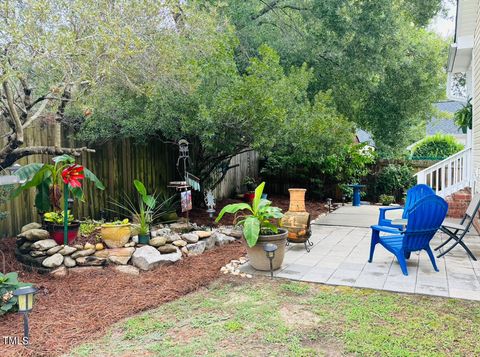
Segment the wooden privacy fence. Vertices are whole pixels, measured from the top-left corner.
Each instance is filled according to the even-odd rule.
[[[104,191],[98,190],[90,183],[84,183],[85,201],[74,206],[74,216],[81,218],[87,217],[99,218],[101,211],[111,207],[110,199],[122,199],[122,195],[134,196],[133,179],[140,179],[150,191],[158,193],[167,192],[167,182],[174,180],[179,180],[179,174],[176,167],[178,151],[177,147],[154,140],[148,141],[143,145],[127,139],[117,141],[89,147],[96,149],[96,153],[84,153],[76,161],[93,171],[106,187]],[[22,225],[34,221],[40,222],[40,218],[34,204],[35,189],[31,189],[27,192],[1,206],[0,211],[7,211],[8,217],[0,222],[0,228],[1,236],[12,236],[18,233]],[[258,158],[256,152],[246,152],[233,158],[231,163],[240,165],[228,172],[225,178],[215,191],[217,199],[229,196],[243,180],[245,176],[258,176]],[[69,147],[74,147],[75,143],[68,130],[60,129],[57,124],[47,125],[40,123],[25,131],[25,145],[53,145]],[[36,155],[21,159],[18,163],[22,165],[35,162],[48,162],[53,157],[46,155]],[[77,142],[76,146],[84,146]]]

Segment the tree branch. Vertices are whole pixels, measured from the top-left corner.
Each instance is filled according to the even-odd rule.
[[[0,163],[0,168],[6,168],[10,166],[14,163],[21,158],[26,156],[39,154],[52,155],[56,155],[69,154],[75,156],[80,156],[82,152],[89,152],[93,153],[96,150],[85,147],[73,148],[69,148],[49,146],[31,146],[33,147],[18,148],[12,151],[6,156],[1,159],[3,159]]]

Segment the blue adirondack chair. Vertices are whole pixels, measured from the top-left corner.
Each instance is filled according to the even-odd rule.
[[[410,257],[410,253],[414,251],[425,250],[429,257],[435,270],[438,271],[434,256],[429,244],[445,218],[448,208],[448,204],[441,197],[434,195],[429,195],[419,200],[408,212],[408,222],[405,230],[400,230],[390,227],[385,227],[376,225],[371,227],[372,231],[370,254],[368,262],[372,262],[374,251],[377,244],[381,244],[386,249],[395,255],[398,260],[404,275],[408,275],[406,260]],[[380,235],[380,232],[391,233],[387,235]]]
[[[431,195],[436,195],[432,188],[427,185],[423,184],[419,184],[407,190],[407,195],[405,205],[404,207],[383,207],[379,208],[380,212],[378,224],[380,226],[387,226],[396,228],[401,230],[402,226],[392,225],[391,220],[386,218],[386,212],[394,210],[403,209],[402,218],[407,220],[408,216],[408,212],[416,203],[418,201],[424,197]]]

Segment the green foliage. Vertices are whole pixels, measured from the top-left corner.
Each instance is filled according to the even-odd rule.
[[[443,134],[436,134],[426,138],[417,144],[412,150],[412,159],[434,159],[439,160],[444,159],[460,151],[464,148],[462,144],[459,143],[453,135]]]
[[[122,213],[127,212],[132,217],[139,229],[139,235],[147,235],[150,230],[150,225],[156,220],[169,211],[166,211],[166,208],[171,208],[172,197],[169,197],[160,203],[159,196],[154,194],[148,194],[146,188],[142,182],[136,179],[134,181],[134,186],[138,194],[138,198],[136,202],[127,196],[125,194],[125,204],[122,203],[116,200],[112,200],[111,203],[121,211],[116,213]]]
[[[400,201],[403,197],[404,192],[411,187],[416,184],[416,180],[413,174],[413,170],[410,166],[403,164],[404,165],[389,164],[380,171],[377,176],[375,182],[375,188],[376,194],[380,196],[383,195],[394,196],[396,201]]]
[[[2,205],[6,203],[10,199],[12,192],[15,188],[14,185],[3,185],[1,186],[0,187],[0,205]],[[4,219],[8,216],[8,212],[0,211],[0,220]]]
[[[22,167],[14,173],[22,180],[25,180],[26,182],[14,190],[12,194],[15,198],[22,192],[31,188],[36,188],[35,205],[39,211],[44,212],[52,209],[57,211],[61,210],[60,204],[63,190],[62,185],[62,171],[75,163],[75,159],[71,156],[67,155],[62,155],[52,158],[53,164],[45,163],[46,164],[35,163],[29,164]],[[105,188],[102,182],[87,168],[83,167],[83,172],[86,179],[94,183],[96,189],[104,190]],[[70,196],[77,199],[84,200],[83,190],[78,187],[72,187],[68,185]]]
[[[389,150],[401,150],[418,135],[418,129],[432,113],[432,104],[444,96],[445,73],[443,69],[447,54],[447,42],[425,29],[426,25],[442,8],[441,0],[392,0],[366,1],[344,0],[307,1],[297,0],[260,1],[226,0],[220,10],[234,23],[240,44],[237,54],[237,61],[242,69],[248,67],[248,59],[257,54],[258,46],[266,44],[278,51],[285,69],[305,63],[313,70],[313,80],[308,88],[311,97],[320,90],[332,90],[335,105],[344,116],[372,133],[381,152]]]
[[[242,214],[236,217],[239,221],[236,222],[237,225],[243,226],[243,234],[249,247],[254,247],[260,234],[271,234],[278,233],[278,226],[271,220],[277,220],[283,217],[283,215],[280,208],[271,206],[271,201],[261,198],[265,184],[263,181],[255,190],[255,195],[251,205],[245,203],[229,204],[222,209],[215,221],[219,222],[225,213],[236,214],[237,212],[245,210],[251,212],[248,214]]]
[[[55,211],[51,212],[48,212],[44,213],[43,217],[46,222],[50,222],[55,224],[62,225],[64,224],[64,220],[65,214],[64,216],[64,211],[58,212],[53,212]],[[68,211],[68,223],[69,223],[73,222],[74,218],[74,216],[70,214],[70,211]]]
[[[391,195],[387,195],[383,194],[379,196],[379,201],[382,205],[389,206],[391,204],[395,202],[395,197]]]
[[[471,101],[471,97],[464,107],[455,112],[454,117],[455,124],[464,132],[462,133],[466,133],[467,129],[472,129],[472,124],[473,110]]]
[[[21,287],[31,286],[31,284],[19,282],[18,279],[18,272],[9,272],[11,273],[4,274],[0,273],[0,316],[5,314],[9,312],[14,312],[17,308],[17,297],[13,295],[13,291]]]

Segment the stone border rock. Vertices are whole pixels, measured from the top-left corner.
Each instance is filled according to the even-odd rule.
[[[138,275],[139,270],[150,270],[160,265],[166,265],[175,263],[185,257],[199,255],[217,246],[222,246],[233,242],[241,237],[241,233],[233,227],[221,227],[217,229],[211,230],[192,224],[184,222],[174,223],[170,225],[160,225],[151,231],[152,237],[148,245],[138,244],[138,236],[133,236],[123,247],[110,249],[105,247],[102,243],[79,245],[58,245],[54,240],[50,239],[49,232],[43,229],[40,224],[34,222],[24,226],[17,237],[15,254],[16,258],[28,268],[43,273],[49,273],[56,278],[66,276],[70,272],[81,271],[88,267],[101,268],[109,264],[116,265],[116,270],[122,273]],[[129,266],[132,268],[119,268],[122,266]]]

